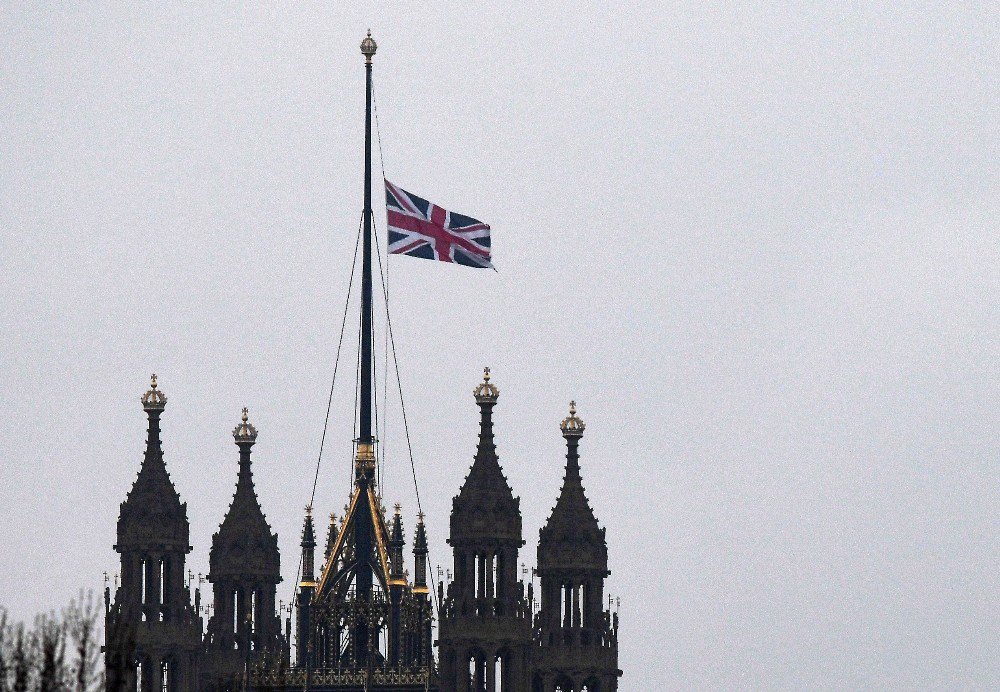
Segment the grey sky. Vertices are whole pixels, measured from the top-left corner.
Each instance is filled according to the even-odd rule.
[[[357,45],[369,25],[379,43],[375,69],[386,175],[411,191],[492,223],[498,274],[393,257],[390,285],[407,407],[435,562],[446,563],[447,512],[475,452],[476,410],[470,392],[488,363],[502,394],[496,413],[501,460],[523,505],[527,562],[561,482],[563,448],[557,425],[574,397],[588,428],[581,447],[585,484],[611,544],[610,592],[621,597],[623,689],[1000,686],[999,331],[1000,12],[994,3],[671,3],[620,6],[474,7],[465,3],[333,10],[330,3],[177,9],[116,3],[79,10],[9,2],[0,9],[0,518],[0,601],[20,617],[56,607],[118,565],[112,547],[117,512],[141,461],[145,427],[138,399],[154,370],[170,400],[162,422],[167,465],[192,519],[192,569],[207,572],[207,549],[233,493],[238,457],[230,435],[244,404],[260,431],[254,467],[261,502],[281,540],[284,601],[291,595],[303,505],[308,501],[361,200],[363,68]],[[316,509],[340,512],[346,498],[353,403],[349,367],[336,395]],[[387,500],[402,500],[410,525],[416,511],[395,397],[389,407]]]

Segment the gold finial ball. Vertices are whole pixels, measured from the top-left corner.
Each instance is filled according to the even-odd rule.
[[[140,398],[144,409],[147,411],[163,411],[167,398],[161,391],[157,389],[157,376],[155,373],[151,375],[151,388]]]
[[[477,403],[496,403],[499,393],[497,387],[490,382],[490,370],[487,366],[484,370],[484,377],[483,382],[478,385],[474,390],[474,395],[476,399]]]
[[[576,416],[576,402],[571,400],[569,410],[570,415],[563,420],[560,425],[562,432],[565,437],[581,437],[586,427],[584,421]]]
[[[307,517],[311,518],[312,514],[313,507],[311,503],[305,506],[305,510]]]
[[[366,36],[361,43],[360,47],[363,54],[365,55],[367,63],[371,63],[372,57],[377,52],[377,44],[372,38],[370,29],[369,29]]]
[[[253,444],[256,440],[258,434],[257,430],[252,424],[248,422],[248,410],[245,406],[242,410],[242,422],[234,429],[233,434],[237,444]]]

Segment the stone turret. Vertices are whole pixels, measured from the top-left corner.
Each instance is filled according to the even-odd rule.
[[[206,670],[206,679],[228,680],[241,670],[248,659],[258,659],[266,651],[277,651],[281,643],[280,619],[275,612],[276,585],[280,582],[280,557],[276,535],[272,532],[257,498],[252,475],[251,450],[257,440],[258,432],[248,419],[248,411],[244,407],[241,421],[232,432],[239,451],[239,468],[235,494],[219,530],[213,535],[209,561],[210,565],[209,581],[213,583],[214,611],[208,625],[208,645],[218,653],[213,656],[211,670]]]
[[[518,579],[518,551],[524,545],[519,503],[501,469],[494,439],[492,413],[500,395],[486,368],[482,382],[473,392],[480,411],[480,429],[478,446],[471,470],[453,504],[448,542],[453,548],[455,575],[441,612],[440,640],[441,658],[441,690],[486,689],[487,680],[493,686],[499,677],[502,690],[528,689],[529,674],[530,618],[521,583]]]
[[[584,491],[579,462],[579,444],[586,426],[576,414],[575,402],[571,402],[569,416],[562,421],[560,428],[567,444],[566,471],[561,491],[550,516],[540,533],[537,556],[537,570],[541,584],[541,607],[536,624],[535,677],[532,686],[545,692],[557,689],[587,689],[616,690],[620,671],[617,665],[617,630],[604,606],[604,581],[608,574],[608,554],[604,528],[600,527]]]
[[[186,509],[166,470],[160,435],[160,419],[168,398],[158,388],[157,377],[153,374],[149,390],[140,398],[149,423],[143,460],[135,481],[120,509],[115,550],[121,554],[121,584],[107,610],[105,633],[105,659],[108,689],[194,689],[198,674],[197,652],[201,641],[201,622],[190,601],[190,594],[185,584],[185,558],[191,549]]]

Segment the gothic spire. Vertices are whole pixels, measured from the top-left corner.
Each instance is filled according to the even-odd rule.
[[[494,438],[492,413],[499,396],[499,390],[491,381],[490,368],[485,368],[483,381],[474,389],[474,395],[480,410],[480,429],[477,450],[471,469],[458,495],[454,498],[451,520],[451,539],[459,539],[463,537],[503,535],[513,537],[520,543],[521,521],[518,499],[514,495],[500,465]]]
[[[600,527],[585,493],[581,477],[578,447],[586,426],[576,414],[575,402],[570,402],[570,415],[561,422],[560,428],[567,445],[566,470],[560,494],[548,520],[540,532],[539,554],[540,568],[543,562],[556,562],[565,567],[575,566],[607,569],[607,550],[604,529]],[[570,550],[553,550],[557,544]]]
[[[396,503],[388,543],[389,555],[390,579],[401,579],[403,576],[403,550],[405,543],[401,515],[401,506]]]
[[[480,410],[480,429],[477,450],[471,470],[459,493],[459,499],[463,501],[486,495],[490,495],[510,501],[514,500],[513,494],[500,465],[494,438],[492,412],[498,400],[499,392],[496,386],[490,382],[490,371],[488,367],[484,369],[484,379],[474,390],[474,395]]]
[[[314,553],[316,545],[315,533],[312,516],[312,505],[307,505],[300,545],[302,549],[302,584],[315,582],[314,563]]]
[[[239,451],[239,470],[235,494],[228,511],[217,533],[213,536],[210,557],[210,567],[213,578],[228,574],[253,574],[276,582],[280,580],[280,559],[276,535],[272,531],[260,506],[254,485],[251,464],[251,450],[257,439],[257,429],[248,421],[248,410],[244,407],[241,421],[232,432]]]
[[[324,553],[324,560],[328,561],[332,552],[333,552],[339,533],[337,523],[337,518],[335,513],[331,513],[329,517],[329,522]]]
[[[418,515],[418,520],[414,537],[413,550],[415,565],[413,586],[416,593],[427,593],[427,566],[428,544],[424,519],[424,515],[421,511]]]
[[[142,464],[133,485],[121,507],[118,525],[118,541],[120,545],[154,543],[165,544],[188,550],[189,529],[186,513],[186,504],[182,503],[166,469],[160,437],[160,418],[168,398],[157,387],[157,376],[152,374],[150,389],[140,398],[148,419],[147,441]]]

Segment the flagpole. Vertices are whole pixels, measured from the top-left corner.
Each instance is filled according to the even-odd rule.
[[[355,593],[357,600],[363,603],[371,600],[373,592],[373,560],[376,516],[369,500],[375,473],[374,437],[372,433],[373,339],[372,314],[372,227],[371,186],[372,59],[377,47],[370,31],[360,45],[366,60],[366,93],[363,256],[362,275],[359,432],[355,459],[356,501],[357,513],[353,521],[356,560],[355,575]],[[353,632],[358,663],[363,666],[368,665],[371,633],[377,631],[373,623],[361,616]]]
[[[362,43],[362,51],[366,59],[366,98],[364,188],[364,233],[363,244],[361,337],[361,366],[359,443],[373,445],[372,424],[372,389],[373,357],[372,298],[372,242],[371,169],[372,57],[377,49],[370,32]]]

